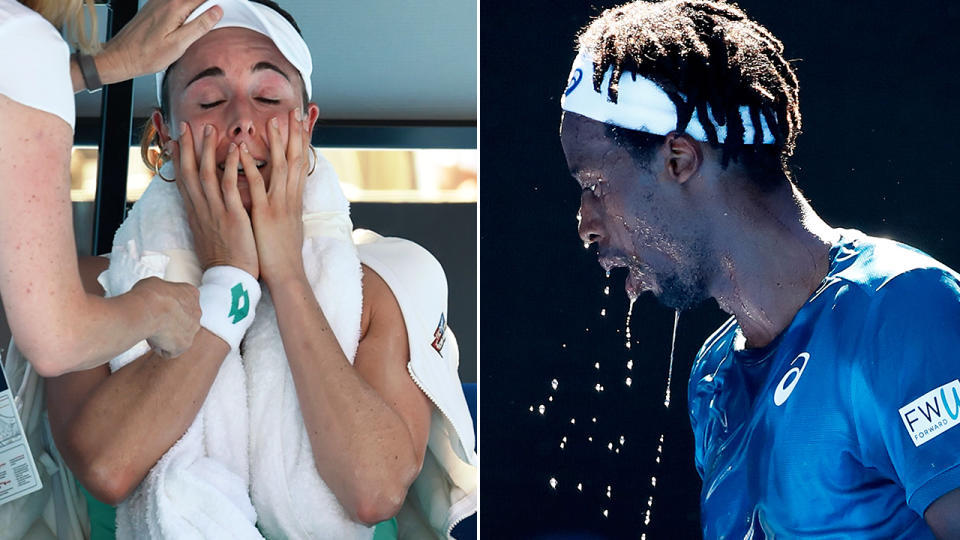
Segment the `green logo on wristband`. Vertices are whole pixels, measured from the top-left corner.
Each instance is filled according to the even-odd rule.
[[[232,302],[231,309],[228,316],[233,317],[232,323],[235,324],[244,319],[247,315],[249,311],[249,298],[248,293],[243,287],[241,283],[237,283],[231,290],[232,296]]]

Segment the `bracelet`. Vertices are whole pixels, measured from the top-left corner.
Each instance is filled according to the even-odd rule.
[[[76,53],[76,57],[79,68],[87,90],[92,92],[100,89],[103,85],[95,63],[94,58],[90,55],[82,53]]]
[[[199,291],[199,301],[202,313],[199,324],[225,341],[233,350],[237,350],[245,333],[253,323],[256,307],[261,296],[260,283],[247,272],[233,266],[217,266],[207,269],[203,274]]]

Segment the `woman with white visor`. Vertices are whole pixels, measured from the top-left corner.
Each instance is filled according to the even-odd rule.
[[[88,290],[113,296],[145,276],[177,277],[200,287],[201,328],[190,348],[179,357],[165,360],[141,344],[98,368],[46,380],[48,413],[53,438],[66,463],[93,496],[116,507],[116,536],[121,539],[262,538],[365,540],[389,538],[446,539],[454,526],[476,510],[478,479],[473,427],[457,373],[459,348],[447,324],[447,283],[442,267],[429,252],[409,241],[353,230],[348,203],[331,164],[309,146],[320,108],[311,101],[313,58],[292,17],[271,0],[208,0],[195,14],[216,3],[225,13],[216,26],[157,78],[158,103],[141,150],[151,159],[150,142],[161,147],[160,162],[149,160],[157,173],[116,234],[110,258],[86,257],[79,266]]]
[[[91,34],[86,28],[84,8],[93,16],[93,0],[0,0],[0,293],[14,339],[39,374],[49,376],[100,365],[144,338],[166,356],[177,356],[190,345],[197,331],[200,312],[195,287],[149,278],[118,298],[106,299],[83,293],[74,245],[69,190],[69,169],[75,113],[73,93],[84,88],[90,89],[164,69],[223,15],[219,8],[210,9],[187,25],[182,22],[203,0],[151,0],[128,25],[95,56],[86,54],[98,50],[95,23]],[[63,27],[77,36],[81,52],[72,58],[56,27]]]

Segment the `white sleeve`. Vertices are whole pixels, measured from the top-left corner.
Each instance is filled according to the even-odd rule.
[[[70,49],[55,28],[38,14],[12,0],[0,0],[0,57],[0,93],[21,104],[61,117],[73,130],[75,122],[75,104],[69,64]]]

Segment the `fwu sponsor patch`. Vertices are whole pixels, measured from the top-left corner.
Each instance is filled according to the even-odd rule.
[[[959,424],[960,408],[960,380],[955,380],[940,387],[934,389],[899,409],[900,416],[915,445],[919,446]]]

